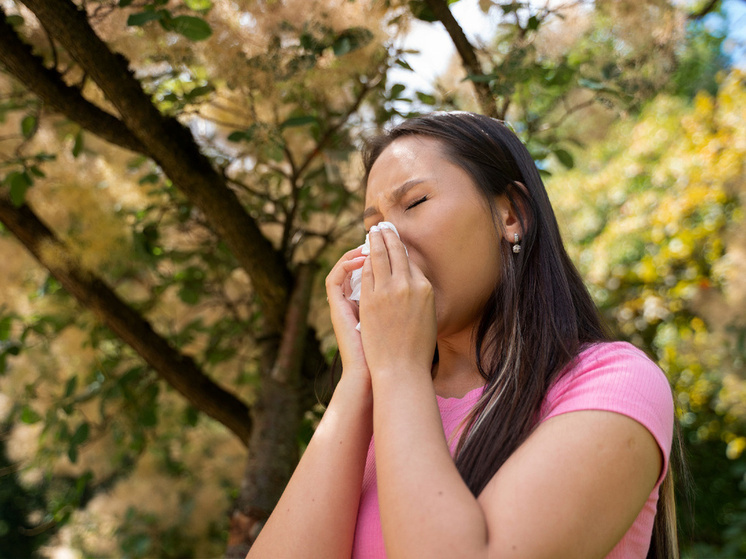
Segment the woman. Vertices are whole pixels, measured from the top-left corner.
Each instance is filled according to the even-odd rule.
[[[475,114],[449,112],[408,120],[370,143],[365,154],[366,186],[365,226],[369,229],[370,256],[363,256],[361,247],[345,254],[327,276],[326,288],[344,371],[328,408],[284,494],[248,557],[296,558],[383,558],[593,557],[638,558],[648,554],[660,485],[666,475],[672,435],[673,407],[670,389],[662,371],[631,345],[607,340],[593,303],[563,248],[557,224],[537,169],[524,146],[501,122]],[[677,556],[671,510],[658,514],[652,556]],[[350,272],[363,268],[359,308],[348,299]],[[374,226],[383,220],[393,223],[400,234]],[[672,495],[663,495],[660,502],[671,503]]]

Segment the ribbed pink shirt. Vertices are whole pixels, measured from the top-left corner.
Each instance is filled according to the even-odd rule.
[[[599,410],[620,413],[637,421],[647,428],[656,440],[664,458],[664,464],[658,481],[632,526],[608,555],[607,559],[644,559],[648,551],[658,497],[658,488],[667,470],[672,441],[674,410],[671,390],[665,375],[643,352],[624,342],[611,342],[592,345],[578,356],[549,391],[541,410],[541,421],[569,412],[584,410]],[[374,445],[371,439],[366,463],[352,555],[352,559],[386,559],[378,505]],[[437,398],[445,433],[453,454],[458,437],[449,438],[479,399],[481,392],[479,388],[469,392],[461,398]]]

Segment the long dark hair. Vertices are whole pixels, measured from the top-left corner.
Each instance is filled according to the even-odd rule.
[[[510,242],[500,235],[501,271],[474,335],[478,370],[485,380],[483,394],[468,418],[456,452],[456,465],[468,487],[476,497],[507,459],[537,426],[542,403],[550,387],[585,345],[608,340],[609,336],[583,281],[564,248],[556,219],[538,170],[527,149],[512,131],[500,121],[479,114],[455,112],[432,114],[407,120],[369,141],[363,153],[366,180],[373,164],[387,146],[400,137],[418,135],[440,140],[444,157],[467,172],[492,208],[496,229],[505,230],[492,203],[496,197],[506,196],[518,216],[521,225],[520,252],[514,253]],[[651,544],[653,557],[678,557],[675,541],[675,517],[671,518],[672,488],[667,480],[661,486],[658,515]]]

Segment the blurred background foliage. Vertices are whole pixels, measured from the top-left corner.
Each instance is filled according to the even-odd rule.
[[[402,37],[423,25],[439,25],[434,2],[418,0],[320,2],[192,0],[88,0],[88,20],[110,47],[128,58],[136,76],[162,114],[175,116],[183,123],[291,270],[309,261],[319,268],[309,319],[328,358],[335,350],[320,281],[341,252],[361,241],[359,138],[403,117],[439,109],[476,109],[507,120],[529,147],[543,173],[571,253],[614,333],[651,353],[673,384],[692,491],[680,491],[681,544],[685,558],[746,557],[746,282],[746,236],[742,198],[746,189],[746,75],[728,54],[724,9],[719,2],[618,1],[572,2],[551,7],[534,2],[479,1],[483,16],[495,24],[488,39],[471,40],[478,68],[462,56],[426,87],[412,85],[421,45],[403,47]],[[217,557],[225,551],[231,505],[239,494],[247,450],[232,432],[174,391],[127,345],[85,309],[3,228],[0,232],[0,432],[0,557]],[[50,244],[46,256],[50,262],[71,260],[102,278],[164,337],[250,406],[260,398],[262,309],[245,270],[212,225],[152,159],[107,143],[42,103],[23,83],[2,72],[0,76],[0,186],[17,206],[30,205],[66,244],[68,254]],[[106,97],[19,1],[1,0],[8,24],[91,102],[110,110]],[[297,428],[298,447],[303,449],[322,410],[308,407]]]

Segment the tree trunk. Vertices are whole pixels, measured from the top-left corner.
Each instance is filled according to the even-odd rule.
[[[252,409],[253,429],[249,444],[250,452],[240,490],[230,521],[230,531],[226,555],[227,559],[243,559],[278,501],[298,461],[298,433],[304,411],[301,372],[303,366],[308,314],[315,269],[310,265],[304,265],[298,271],[296,283],[289,306],[282,340],[278,349],[268,348],[264,351],[267,357],[276,356],[271,366],[263,367],[263,376],[259,397]]]

